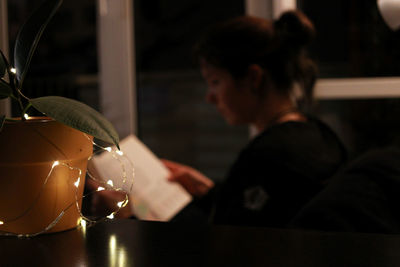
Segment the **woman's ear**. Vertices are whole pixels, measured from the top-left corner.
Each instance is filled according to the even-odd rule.
[[[264,78],[265,73],[263,68],[259,67],[261,66],[257,64],[253,64],[248,67],[248,77],[251,87],[252,88],[256,91],[259,91],[261,86],[265,85],[264,84]]]

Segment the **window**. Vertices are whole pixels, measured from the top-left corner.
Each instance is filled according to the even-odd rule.
[[[316,59],[320,69],[320,80],[317,86],[317,98],[319,99],[317,109],[318,115],[331,125],[341,137],[347,146],[352,157],[372,148],[398,143],[397,137],[400,133],[398,122],[400,115],[400,31],[393,32],[384,22],[378,10],[376,0],[361,1],[357,0],[325,1],[309,0],[305,1],[297,0],[297,6],[314,22],[317,32],[317,38],[310,50],[311,55]]]
[[[43,34],[33,58],[24,84],[23,93],[27,96],[32,98],[47,95],[59,95],[79,100],[91,106],[96,109],[99,109],[99,100],[97,76],[98,72],[97,59],[96,18],[96,7],[92,0],[81,0],[78,5],[72,1],[65,1],[51,21]],[[19,29],[34,9],[38,7],[42,2],[41,0],[21,0],[17,1],[8,1],[8,14],[9,54],[13,55],[13,49],[16,37]],[[17,115],[17,107],[13,106],[13,113]],[[12,61],[13,56],[8,57]]]
[[[138,115],[139,136],[158,156],[183,163],[195,167],[213,179],[218,180],[222,179],[237,155],[239,149],[248,142],[248,131],[246,127],[231,129],[223,120],[212,105],[205,103],[206,86],[192,57],[192,47],[199,36],[208,26],[231,17],[244,14],[244,1],[233,0],[213,1],[209,0],[177,1],[157,0],[158,1],[135,0],[134,4],[137,81]]]

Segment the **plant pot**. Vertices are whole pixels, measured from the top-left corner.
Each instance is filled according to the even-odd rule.
[[[58,232],[77,227],[79,222],[82,197],[85,181],[86,168],[88,159],[92,153],[92,138],[79,131],[64,125],[49,118],[43,117],[35,117],[22,122],[6,122],[0,134],[0,221],[4,222],[0,226],[0,230],[17,234],[33,234],[41,232],[54,222],[58,222],[46,232]],[[56,220],[62,212],[65,212],[61,219]],[[52,167],[57,160],[59,165]],[[76,183],[79,176],[80,182]]]

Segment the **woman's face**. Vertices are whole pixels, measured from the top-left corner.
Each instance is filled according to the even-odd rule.
[[[201,66],[201,72],[208,85],[208,90],[206,95],[206,99],[209,103],[214,104],[219,112],[227,122],[227,123],[232,125],[245,124],[251,124],[256,118],[259,102],[256,95],[251,90],[250,80],[245,77],[239,80],[234,78],[227,70],[213,66],[203,60],[200,62]]]

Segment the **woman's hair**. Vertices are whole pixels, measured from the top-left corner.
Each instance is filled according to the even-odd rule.
[[[317,70],[316,66],[306,53],[305,48],[311,42],[314,37],[315,33],[314,27],[310,20],[302,13],[298,11],[289,11],[282,14],[278,20],[274,21],[248,16],[243,16],[232,19],[216,26],[207,32],[200,40],[195,47],[195,53],[198,57],[206,60],[209,64],[226,69],[231,73],[234,78],[240,78],[247,74],[248,68],[251,64],[258,64],[269,72],[273,83],[280,92],[289,92],[297,81],[306,100],[311,100],[313,88],[317,74]]]

